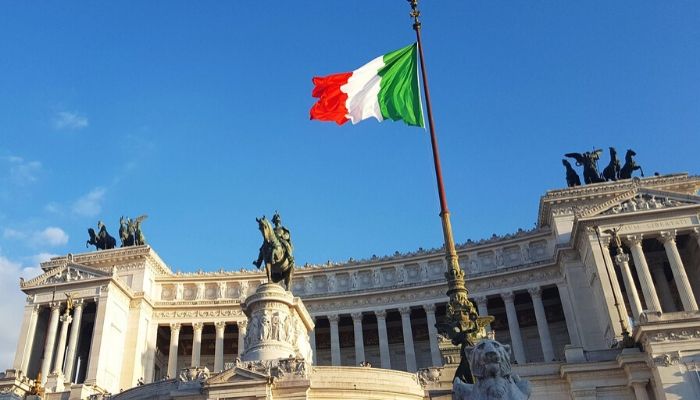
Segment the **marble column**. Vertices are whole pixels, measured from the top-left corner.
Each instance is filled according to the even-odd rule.
[[[199,322],[192,323],[193,329],[193,342],[192,347],[191,366],[195,366],[200,367],[201,346],[201,342],[203,326],[203,323]]]
[[[422,306],[426,312],[426,316],[428,328],[428,334],[430,343],[431,355],[432,366],[442,366],[442,361],[440,352],[438,344],[438,333],[436,327],[435,304],[427,304]]]
[[[216,334],[215,343],[215,353],[214,368],[214,372],[219,372],[223,370],[224,366],[224,335],[226,323],[223,321],[218,321],[214,323],[215,327]]]
[[[478,296],[473,298],[473,300],[477,303],[477,307],[479,315],[482,316],[487,316],[488,314],[488,309],[487,305],[488,301],[486,296]],[[491,331],[491,327],[490,324],[486,327],[486,331],[489,332]]]
[[[315,329],[310,332],[309,333],[309,340],[310,346],[312,350],[312,363],[313,365],[317,365],[317,356],[316,351],[317,353],[316,344],[316,334]],[[314,321],[314,327],[316,323],[316,317],[312,316],[311,316],[313,323]]]
[[[615,320],[619,320],[617,309],[619,306],[619,312],[623,317],[623,326],[631,332],[628,319],[628,314],[627,309],[619,282],[610,250],[610,245],[613,237],[608,236],[604,236],[599,239],[603,247],[603,255],[609,276],[610,277],[602,277],[602,282],[605,282],[610,285],[613,293],[617,300],[618,305],[615,309]],[[616,302],[611,298],[610,301]]]
[[[546,313],[543,305],[541,288],[539,287],[528,288],[528,292],[531,296],[535,313],[538,332],[540,337],[542,352],[543,352],[544,362],[549,362],[554,361],[554,353],[547,319],[546,318]]]
[[[662,241],[666,252],[682,304],[685,311],[696,311],[699,309],[688,278],[679,252],[676,243],[676,231],[671,231],[661,232],[660,240]]]
[[[391,365],[389,347],[387,331],[386,322],[386,310],[376,310],[375,313],[377,319],[378,335],[379,339],[380,359],[381,368],[391,369]]]
[[[649,400],[649,397],[646,389],[647,383],[646,381],[642,382],[638,381],[635,381],[631,383],[631,385],[635,394],[635,398],[638,400]]]
[[[179,335],[181,327],[181,323],[171,323],[170,326],[171,330],[168,363],[168,371],[167,376],[171,379],[177,378],[178,366],[178,355]]]
[[[73,320],[67,350],[66,363],[64,367],[64,373],[65,379],[69,382],[73,382],[73,368],[75,363],[78,341],[80,332],[82,315],[83,312],[84,302],[81,298],[74,301]]]
[[[621,271],[628,299],[633,317],[634,321],[639,321],[639,316],[643,310],[634,280],[629,265],[629,257],[627,254],[620,252],[615,257],[615,261]]]
[[[247,320],[243,320],[241,321],[237,321],[238,333],[238,357],[241,358],[243,353],[245,350],[245,339],[247,332]]]
[[[362,318],[363,316],[362,312],[351,313],[351,315],[353,322],[354,332],[355,354],[355,362],[356,366],[365,361],[364,343],[363,334]]]
[[[627,239],[639,280],[647,311],[656,312],[662,311],[662,309],[650,271],[643,250],[642,243],[643,235],[629,235]]]
[[[63,369],[63,363],[65,354],[67,337],[68,335],[68,327],[72,321],[72,317],[66,312],[65,314],[60,317],[61,327],[55,360],[52,373],[57,374],[62,373]]]
[[[659,299],[661,303],[662,309],[665,312],[675,312],[677,309],[671,288],[664,270],[664,266],[661,262],[660,264],[652,265],[651,270],[658,293]]]
[[[566,282],[558,282],[557,286],[562,307],[564,314],[571,345],[576,346],[581,346],[581,340],[579,334],[575,315],[568,286]]]
[[[338,314],[331,314],[327,316],[330,324],[330,330],[331,352],[331,362],[332,366],[340,366],[341,364],[340,344],[339,339],[339,332],[338,328],[339,316]]]
[[[55,343],[58,326],[60,309],[60,303],[56,302],[50,303],[51,312],[44,349],[44,357],[42,361],[41,372],[42,380],[42,384],[46,383],[50,369],[54,353]]]
[[[514,303],[514,292],[506,292],[501,294],[501,296],[505,304],[510,335],[515,359],[518,364],[525,364],[526,360],[525,357],[524,348],[517,316],[517,312]]]
[[[26,337],[19,339],[24,340],[24,344],[21,355],[17,354],[21,359],[18,364],[18,369],[26,375],[28,368],[33,348],[39,309],[39,305],[35,304],[27,306],[30,308],[28,326],[26,332]],[[18,353],[20,350],[18,347]]]
[[[399,311],[401,315],[404,344],[407,372],[417,372],[415,349],[414,346],[411,322],[411,311],[410,307],[401,307]]]

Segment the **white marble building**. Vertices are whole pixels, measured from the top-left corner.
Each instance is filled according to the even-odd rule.
[[[468,278],[467,286],[481,313],[496,316],[492,327],[496,340],[512,344],[516,373],[532,382],[534,399],[700,399],[700,314],[697,303],[700,284],[700,177],[676,174],[549,191],[541,198],[536,229],[459,245],[458,252]],[[245,346],[246,319],[239,304],[266,279],[257,271],[174,273],[149,246],[141,246],[57,257],[42,264],[43,275],[19,284],[27,299],[14,363],[0,380],[0,393],[15,398],[24,396],[39,374],[49,398],[80,399],[92,394],[126,392],[113,398],[139,398],[133,388],[142,379],[153,392],[173,381],[183,367],[206,366],[213,374],[201,398],[219,398],[214,389],[232,376],[231,365]],[[446,301],[445,262],[442,250],[421,250],[417,252],[330,265],[298,267],[293,283],[293,294],[301,297],[316,326],[310,342],[314,352],[312,377],[332,377],[334,373],[362,383],[368,369],[351,368],[366,360],[377,371],[384,369],[405,394],[393,398],[448,398],[456,359],[446,343],[440,343],[434,324],[444,316]],[[596,234],[618,227],[624,254],[618,255],[608,233]],[[324,378],[309,379],[307,398],[318,398]],[[616,347],[627,328],[638,347],[623,350]],[[271,379],[248,377],[258,384],[280,390]],[[70,313],[66,313],[66,293],[76,299]]]

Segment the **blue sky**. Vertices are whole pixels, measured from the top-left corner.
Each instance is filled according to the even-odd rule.
[[[427,132],[398,123],[369,121],[341,126],[308,120],[312,76],[352,70],[377,56],[414,41],[405,1],[358,1],[235,2],[4,2],[0,10],[0,262],[15,282],[17,269],[30,268],[47,255],[85,251],[86,229],[103,219],[116,237],[120,215],[149,214],[143,226],[148,241],[173,269],[187,270],[249,267],[261,242],[254,217],[280,211],[294,238],[297,263],[321,263],[440,246],[442,241],[435,181]],[[601,167],[607,162],[607,146],[635,149],[646,173],[697,172],[697,150],[700,137],[700,2],[596,1],[588,2],[422,1],[424,42],[448,198],[457,242],[534,227],[540,195],[565,185],[562,153],[606,148]]]

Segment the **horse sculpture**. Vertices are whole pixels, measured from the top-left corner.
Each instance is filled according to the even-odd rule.
[[[628,149],[625,156],[625,163],[621,169],[619,175],[619,179],[630,179],[634,170],[640,170],[641,176],[644,177],[643,171],[641,166],[637,164],[633,158],[636,154],[632,149]]]
[[[94,245],[97,250],[103,250],[112,249],[116,247],[116,239],[107,233],[106,226],[99,220],[98,225],[99,233],[95,233],[94,229],[88,227],[88,231],[90,238],[86,242],[86,248],[90,245]]]
[[[565,159],[562,159],[562,162],[566,169],[566,179],[568,187],[580,186],[581,184],[580,178],[576,172],[571,165],[570,162]]]
[[[269,221],[264,217],[255,219],[258,223],[258,227],[263,237],[263,242],[260,248],[258,259],[252,263],[260,269],[264,261],[268,281],[275,283],[283,281],[287,291],[291,291],[291,283],[293,275],[294,265],[291,242],[289,239],[279,237],[278,231],[289,233],[287,229],[282,227],[273,228]]]
[[[604,169],[602,174],[604,179],[608,181],[617,181],[619,177],[621,166],[619,159],[617,157],[617,153],[615,147],[609,147],[610,153],[610,161],[608,165]]]

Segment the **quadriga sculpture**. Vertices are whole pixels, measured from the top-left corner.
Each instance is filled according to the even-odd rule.
[[[494,340],[488,339],[483,339],[476,346],[466,349],[473,376],[476,378],[476,384],[465,383],[459,379],[455,379],[453,386],[453,399],[458,400],[529,400],[531,391],[529,382],[521,379],[511,371],[510,354],[510,345],[504,345]]]

